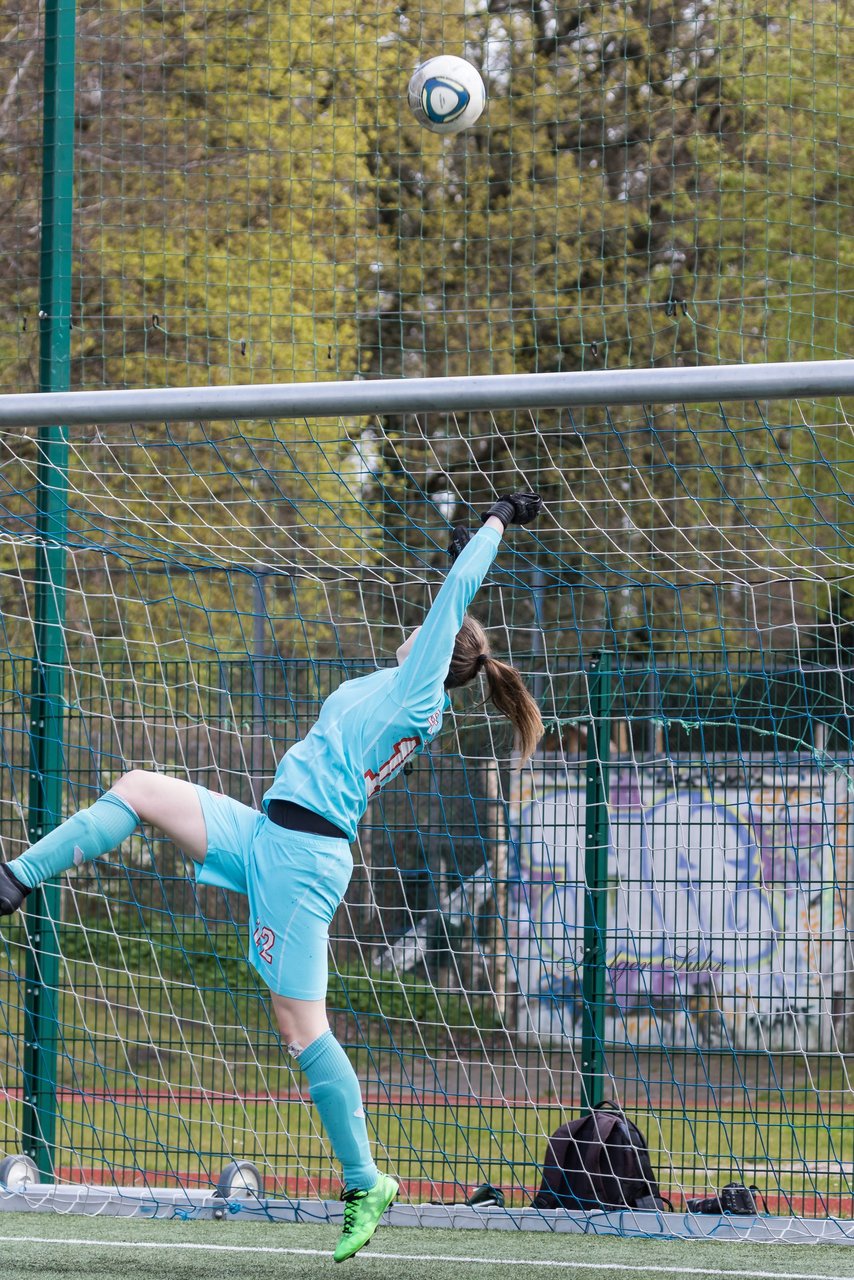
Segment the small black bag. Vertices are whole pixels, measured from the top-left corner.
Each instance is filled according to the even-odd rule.
[[[690,1199],[685,1202],[688,1212],[696,1214],[721,1214],[753,1216],[758,1215],[760,1211],[757,1204],[757,1198],[764,1200],[756,1186],[747,1186],[737,1183],[729,1183],[718,1194],[707,1198]]]
[[[640,1131],[614,1103],[605,1102],[588,1114],[558,1128],[549,1141],[540,1189],[533,1202],[534,1207],[542,1209],[560,1208],[590,1210],[632,1208],[644,1210],[661,1210],[669,1203],[662,1198],[652,1167],[646,1140]]]

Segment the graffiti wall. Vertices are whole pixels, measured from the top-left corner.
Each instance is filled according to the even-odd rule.
[[[606,999],[606,1040],[640,1046],[728,1045],[747,1048],[833,1048],[851,960],[846,935],[846,895],[849,839],[848,787],[844,770],[775,762],[717,761],[713,771],[675,761],[651,766],[620,762],[611,766]],[[563,762],[544,760],[526,779],[515,817],[519,864],[513,906],[521,1030],[547,1037],[575,1037],[580,1031],[584,904],[585,799],[583,773]]]

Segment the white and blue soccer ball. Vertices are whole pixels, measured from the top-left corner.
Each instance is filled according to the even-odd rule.
[[[450,55],[439,55],[428,60],[418,66],[409,81],[408,94],[410,108],[421,125],[431,131],[443,134],[452,134],[462,131],[475,123],[482,113],[486,100],[485,86],[477,68],[462,58]]]

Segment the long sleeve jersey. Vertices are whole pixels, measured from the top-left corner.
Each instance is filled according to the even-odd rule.
[[[293,745],[280,760],[273,783],[263,797],[264,810],[271,799],[289,800],[323,816],[353,840],[370,798],[401,770],[410,757],[423,750],[438,735],[449,700],[444,686],[457,636],[468,608],[496,555],[501,536],[495,529],[482,527],[455,560],[403,664],[342,683],[323,703],[318,719],[305,738]]]

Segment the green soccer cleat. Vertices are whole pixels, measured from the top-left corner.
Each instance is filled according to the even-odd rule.
[[[356,1254],[372,1238],[384,1213],[397,1196],[399,1189],[398,1181],[381,1173],[378,1180],[371,1190],[358,1190],[345,1191],[341,1198],[345,1202],[343,1230],[334,1253],[334,1262],[342,1262]]]

